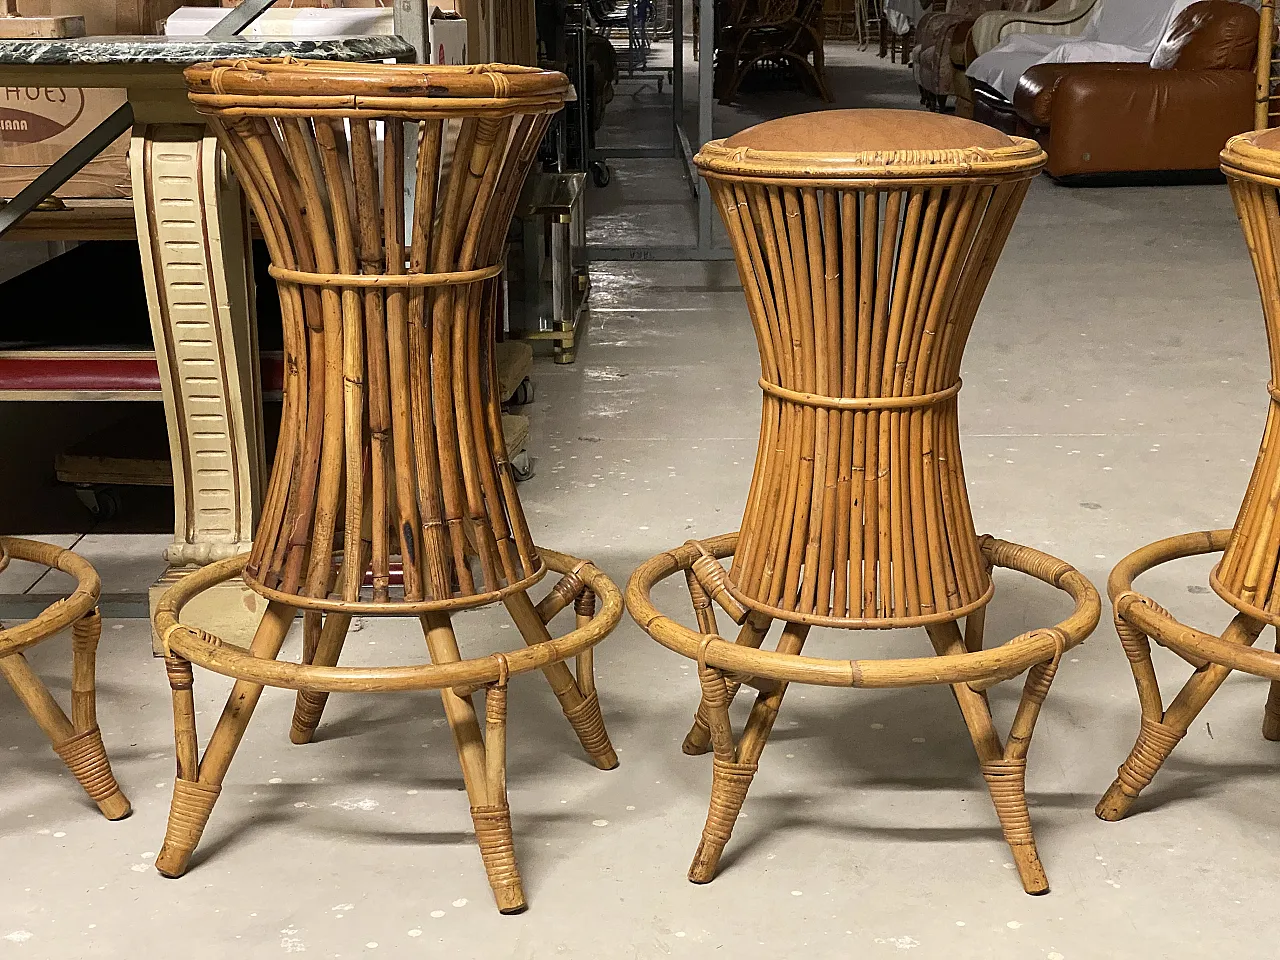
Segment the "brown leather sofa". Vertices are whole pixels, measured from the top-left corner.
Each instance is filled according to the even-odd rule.
[[[975,89],[975,117],[1005,128],[1012,119],[1020,132],[1038,138],[1050,157],[1046,170],[1054,178],[1159,171],[1175,172],[1217,170],[1220,152],[1228,138],[1253,127],[1254,70],[1259,24],[1258,12],[1237,0],[1201,0],[1180,11],[1147,63],[1075,63],[1034,65],[1020,79],[1011,105],[993,91]]]

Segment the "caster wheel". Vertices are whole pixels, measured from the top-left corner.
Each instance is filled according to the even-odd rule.
[[[599,162],[592,162],[590,165],[590,171],[593,184],[598,188],[602,188],[608,185],[611,180],[611,172],[609,168],[606,164]]]
[[[509,401],[510,404],[518,406],[526,405],[533,402],[535,398],[535,386],[529,378],[524,378],[514,391]]]
[[[107,487],[84,486],[76,488],[76,495],[97,521],[111,520],[121,513],[121,503],[119,493],[114,489]]]
[[[534,477],[534,468],[532,459],[529,455],[527,450],[523,450],[512,459],[511,464],[514,477],[517,482],[522,482]]]

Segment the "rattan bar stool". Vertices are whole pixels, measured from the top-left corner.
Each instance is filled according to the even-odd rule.
[[[97,573],[87,561],[66,549],[26,539],[0,537],[0,573],[16,558],[60,570],[78,580],[76,588],[69,597],[59,600],[31,621],[6,628],[0,624],[0,677],[4,678],[49,739],[55,751],[108,820],[120,820],[130,815],[132,806],[118,786],[105,751],[96,716],[96,653],[101,633],[101,621],[97,608],[101,584]],[[73,667],[70,720],[28,663],[22,652],[52,637],[68,627],[72,627]]]
[[[1097,624],[1101,603],[1094,587],[1068,564],[1026,547],[975,534],[960,457],[957,403],[962,352],[984,290],[1026,191],[1046,157],[1037,145],[958,118],[913,112],[866,110],[816,113],[773,121],[706,145],[695,160],[707,180],[732,243],[759,345],[764,412],[754,473],[740,531],[671,549],[640,566],[627,587],[628,610],[658,642],[697,661],[703,696],[683,750],[690,755],[714,751],[711,809],[688,878],[697,883],[713,879],[789,683],[878,688],[946,683],[953,688],[1026,891],[1040,894],[1049,888],[1035,849],[1024,792],[1025,760],[1033,727],[1063,652],[1081,642]],[[1056,586],[1075,598],[1075,613],[1057,626],[1035,629],[993,649],[983,649],[984,609],[994,593],[990,567],[1008,567]],[[801,657],[810,628],[877,629],[925,627],[938,657],[873,661]],[[649,598],[653,585],[678,571],[685,574],[699,629],[691,630],[660,613]],[[991,719],[985,689],[1030,670],[1007,743],[1002,743]],[[741,736],[734,740],[727,707],[744,682],[759,691]],[[712,601],[740,627],[736,641],[722,640]],[[783,624],[776,650],[759,649],[775,619]],[[733,555],[729,571],[718,560]]]
[[[508,678],[540,668],[592,761],[603,770],[617,766],[595,692],[591,648],[615,626],[623,610],[620,591],[592,564],[533,545],[502,437],[492,346],[503,247],[516,201],[546,127],[571,90],[564,75],[527,68],[354,65],[276,60],[201,65],[187,71],[190,98],[218,136],[260,223],[280,293],[284,331],[285,381],[281,436],[252,552],[206,567],[171,588],[154,616],[173,690],[178,766],[168,832],[156,866],[167,877],[184,873],[264,685],[299,691],[290,737],[298,744],[311,740],[330,692],[439,690],[457,746],[480,850],[500,911],[521,911],[526,903],[515,861],[505,779],[506,698]],[[388,667],[337,667],[345,635],[355,615],[419,617],[432,664]],[[181,623],[181,608],[193,595],[237,574],[270,604],[247,650]],[[528,646],[508,652],[462,659],[451,619],[454,614],[501,601]],[[199,759],[191,689],[193,664],[237,679],[229,703]],[[301,663],[276,659],[297,610],[305,614]],[[577,628],[553,640],[547,624],[572,604]],[[537,605],[528,594],[550,570],[562,577]],[[406,141],[417,146],[408,174],[415,201],[405,215]],[[485,692],[484,736],[472,700]],[[576,657],[576,676],[563,661]]]
[[[1111,573],[1108,584],[1118,634],[1134,674],[1141,710],[1140,731],[1131,753],[1118,770],[1118,776],[1095,809],[1100,818],[1111,821],[1122,819],[1233,669],[1272,680],[1261,727],[1265,739],[1280,741],[1280,654],[1252,648],[1265,626],[1280,627],[1280,408],[1280,224],[1277,190],[1280,185],[1280,129],[1247,133],[1230,139],[1220,157],[1251,255],[1261,295],[1271,362],[1270,402],[1259,453],[1234,528],[1177,535],[1143,547],[1123,559]],[[1238,612],[1220,636],[1213,636],[1177,621],[1155,601],[1134,590],[1134,580],[1143,573],[1170,560],[1218,552],[1224,555],[1209,576],[1209,586]],[[1150,653],[1150,639],[1176,653],[1194,667],[1193,675],[1166,708],[1162,699]]]

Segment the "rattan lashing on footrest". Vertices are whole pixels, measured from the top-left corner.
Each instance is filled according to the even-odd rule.
[[[1118,769],[1118,778],[1125,790],[1136,796],[1149,784],[1165,760],[1185,734],[1164,724],[1142,718],[1138,739],[1130,755]]]
[[[520,878],[515,856],[509,805],[505,804],[498,805],[472,806],[470,810],[477,840],[487,875],[492,886],[520,886]]]
[[[96,802],[101,802],[120,792],[109,763],[99,728],[95,726],[54,746],[55,751],[80,783],[90,798]]]
[[[566,717],[581,741],[584,748],[590,756],[597,756],[612,750],[611,744],[605,727],[597,693],[592,691],[575,707],[565,711]]]
[[[1029,813],[1025,798],[1025,759],[1003,759],[981,764],[981,771],[988,785],[992,798],[1006,841],[1010,844],[1030,844],[1034,842]]]
[[[713,785],[707,820],[703,833],[705,841],[723,847],[729,840],[735,823],[757,770],[757,764],[725,761],[717,758],[713,760]]]
[[[174,782],[173,800],[169,816],[166,843],[174,843],[188,850],[196,846],[207,824],[209,817],[221,791],[221,785],[211,785],[178,778]]]

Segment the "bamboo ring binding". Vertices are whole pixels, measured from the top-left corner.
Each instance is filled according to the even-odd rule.
[[[1280,287],[1276,279],[1280,261],[1280,215],[1280,132],[1261,130],[1231,138],[1220,156],[1258,280],[1271,362],[1266,419],[1259,453],[1233,529],[1189,533],[1161,540],[1131,553],[1114,568],[1108,583],[1118,635],[1132,668],[1142,716],[1136,742],[1095,811],[1102,820],[1122,819],[1233,669],[1272,680],[1261,727],[1267,740],[1280,740],[1280,654],[1252,648],[1266,624],[1280,629],[1280,517],[1274,492],[1280,480],[1280,390]],[[1134,580],[1146,571],[1171,560],[1217,552],[1224,554],[1208,576],[1211,589],[1238,613],[1219,637],[1180,623],[1159,604],[1133,589]],[[1166,708],[1150,653],[1151,640],[1174,651],[1196,671]],[[1270,10],[1263,19],[1268,35],[1272,29]]]
[[[589,757],[603,770],[617,765],[595,690],[592,649],[617,624],[623,608],[619,589],[592,564],[534,545],[518,497],[503,437],[492,345],[503,248],[514,207],[547,125],[571,90],[563,74],[503,65],[453,67],[243,60],[188,69],[189,97],[217,136],[261,225],[281,299],[286,367],[281,437],[252,552],[205,566],[168,590],[153,616],[173,694],[178,769],[168,833],[155,865],[166,877],[183,875],[220,793],[225,776],[265,685],[298,691],[290,737],[296,744],[311,741],[331,692],[439,690],[454,735],[482,859],[500,911],[524,910],[525,897],[516,866],[506,788],[507,682],[513,676],[541,669]],[[386,667],[339,667],[338,661],[353,615],[419,617],[432,663]],[[194,596],[236,575],[270,603],[247,648],[181,623],[182,607]],[[463,659],[450,616],[496,602],[503,603],[527,645],[522,649]],[[230,702],[200,757],[195,722],[192,665],[236,679]],[[277,659],[296,612],[303,611],[301,662]],[[547,624],[572,604],[576,628],[553,638]],[[551,570],[564,575],[538,604],[528,594]],[[415,204],[406,216],[406,144],[416,145],[416,162],[408,164]],[[482,726],[472,699],[481,692],[487,705]]]
[[[953,687],[1026,891],[1040,894],[1049,888],[1033,843],[1023,777],[1031,733],[1064,651],[1082,642],[1101,614],[1098,593],[1071,565],[1028,548],[976,535],[961,464],[957,410],[962,353],[983,293],[1031,179],[1046,161],[1038,145],[956,118],[872,109],[788,117],[706,145],[696,159],[730,237],[761,354],[762,423],[756,464],[739,532],[673,549],[641,565],[627,586],[629,612],[656,641],[697,662],[702,697],[683,750],[688,754],[714,753],[712,797],[703,836],[688,876],[696,883],[712,880],[789,683],[881,688],[944,683]],[[995,649],[983,649],[984,611],[994,594],[991,567],[1009,567],[1063,589],[1077,602],[1074,614],[1056,627],[1035,629]],[[880,661],[824,659],[801,655],[810,628],[885,629],[925,626],[938,657]],[[649,597],[654,583],[683,571],[699,629],[691,630],[660,614]],[[996,732],[985,698],[987,688],[1025,672],[1028,679],[1006,744]],[[727,707],[744,683],[759,692],[742,734],[735,740]],[[720,637],[716,606],[740,627],[736,642]],[[784,625],[775,650],[760,649],[774,620]]]
[[[130,815],[131,806],[113,776],[96,718],[96,653],[101,633],[101,621],[96,608],[101,587],[97,573],[89,563],[69,550],[29,540],[0,536],[0,571],[7,566],[11,557],[60,570],[76,579],[77,587],[67,598],[59,600],[31,621],[6,628],[0,625],[0,677],[4,678],[50,740],[55,751],[108,820],[120,820]],[[72,628],[73,670],[70,719],[66,715],[26,661],[23,651],[57,634],[68,627]]]

